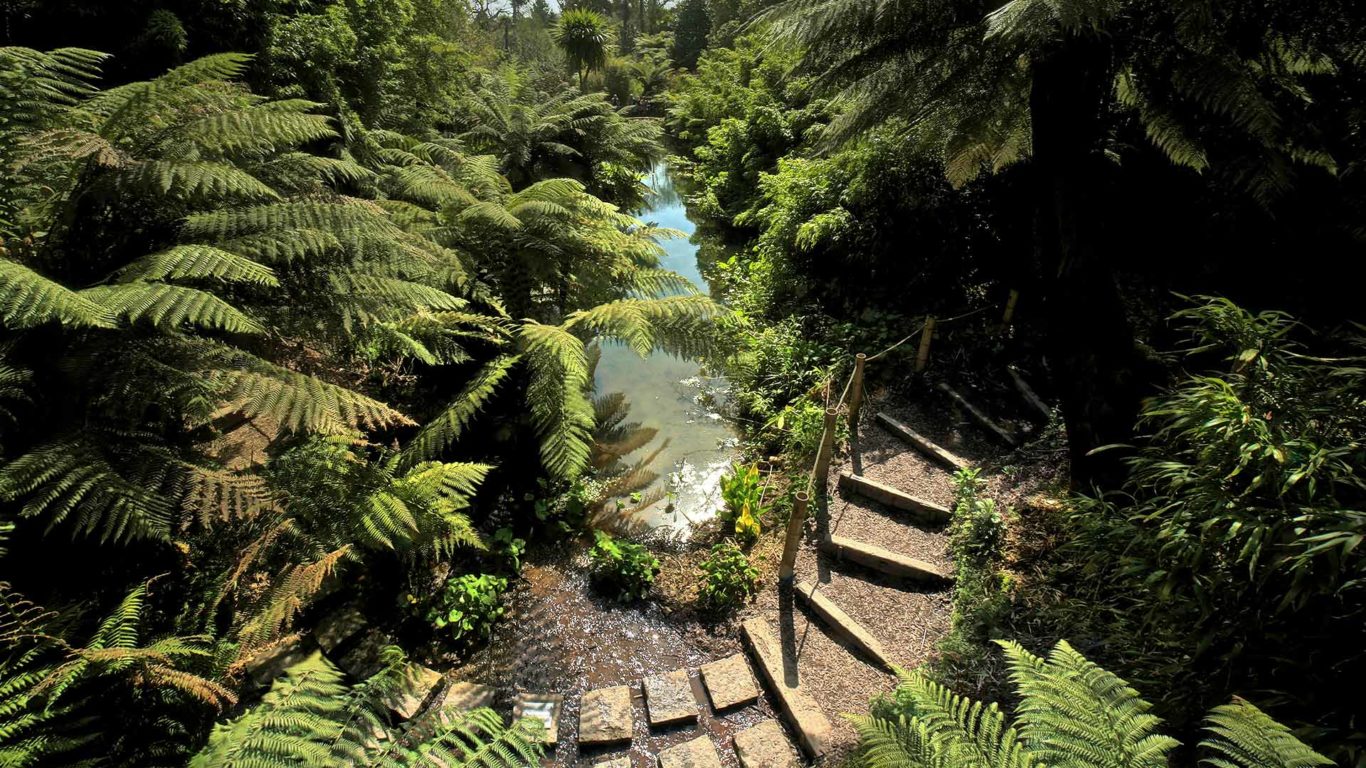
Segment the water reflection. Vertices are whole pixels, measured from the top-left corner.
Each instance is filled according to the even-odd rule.
[[[635,482],[622,484],[621,497],[603,521],[613,527],[635,533],[648,529],[684,539],[693,526],[714,516],[719,505],[719,481],[737,454],[738,437],[722,415],[729,389],[725,378],[706,376],[698,362],[657,352],[644,359],[618,343],[603,344],[595,375],[598,410],[610,408],[612,421],[608,441],[633,451],[615,456],[617,472],[631,474]],[[652,191],[650,207],[638,215],[647,222],[682,231],[691,237],[695,230],[666,166],[662,163],[653,170],[648,183]],[[709,291],[698,265],[698,247],[686,238],[667,240],[661,266],[687,278],[702,291]],[[657,439],[639,442],[644,434]],[[654,459],[642,467],[645,458]]]

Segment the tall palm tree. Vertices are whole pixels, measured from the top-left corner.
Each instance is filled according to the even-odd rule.
[[[607,46],[610,30],[610,21],[600,14],[585,8],[565,10],[553,31],[553,38],[565,55],[568,62],[579,75],[580,90],[587,91],[586,78],[590,71],[601,68],[606,62]]]

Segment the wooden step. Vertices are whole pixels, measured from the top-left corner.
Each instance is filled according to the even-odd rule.
[[[820,543],[821,549],[832,555],[893,576],[922,582],[937,583],[952,581],[952,576],[940,567],[878,546],[838,536],[832,536]]]
[[[761,677],[777,699],[784,717],[797,735],[803,750],[814,759],[821,758],[828,752],[832,742],[833,726],[818,704],[801,686],[797,674],[788,675],[788,665],[792,666],[795,674],[796,658],[785,659],[781,643],[765,619],[756,617],[742,623],[742,633],[755,660]]]
[[[795,585],[795,596],[814,611],[838,636],[852,644],[884,670],[893,672],[893,664],[886,655],[880,642],[866,629],[849,616],[817,587],[803,581]]]
[[[951,518],[949,509],[940,505],[920,499],[888,485],[852,473],[846,470],[840,474],[839,483],[841,488],[860,494],[893,508],[907,512],[920,521],[931,523],[947,522]]]
[[[884,413],[877,413],[876,420],[892,434],[906,442],[927,458],[938,463],[951,471],[965,469],[971,466],[970,462],[939,446],[927,438],[913,430],[908,426]]]
[[[1007,445],[1013,447],[1019,446],[1018,439],[1010,432],[994,421],[981,410],[968,401],[960,394],[946,383],[940,382],[938,387],[961,407],[981,426]]]

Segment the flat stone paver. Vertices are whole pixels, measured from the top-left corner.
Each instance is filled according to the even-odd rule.
[[[701,666],[701,676],[714,708],[719,711],[755,701],[760,695],[744,656],[740,653]]]
[[[756,660],[756,665],[765,679],[767,685],[776,698],[788,724],[793,728],[800,744],[810,757],[818,759],[826,755],[833,740],[833,726],[817,703],[797,681],[788,681],[789,666],[796,664],[796,659],[788,659],[778,637],[765,618],[755,617],[742,623],[742,632]]]
[[[696,720],[699,714],[698,705],[686,670],[677,670],[666,674],[647,678],[643,682],[650,725],[655,726]]]
[[[632,768],[631,760],[629,756],[620,756],[595,764],[594,768]]]
[[[718,753],[709,736],[702,736],[659,752],[658,759],[660,768],[722,768],[722,764]]]
[[[541,744],[552,745],[558,743],[558,723],[563,703],[563,696],[555,694],[540,694],[524,693],[517,696],[514,702],[513,715],[514,720],[530,718],[540,721],[544,726],[541,739]]]
[[[420,665],[411,665],[406,673],[402,686],[391,694],[385,701],[386,706],[405,720],[413,717],[431,692],[442,679],[441,675],[435,671]]]
[[[630,741],[632,737],[633,711],[629,686],[622,685],[585,692],[581,700],[579,738],[580,744],[593,745],[613,744]]]
[[[742,768],[798,768],[799,762],[780,724],[775,720],[766,720],[734,735],[734,746]]]
[[[469,681],[457,681],[448,685],[438,704],[443,713],[461,713],[480,708],[493,707],[496,691],[493,687]]]

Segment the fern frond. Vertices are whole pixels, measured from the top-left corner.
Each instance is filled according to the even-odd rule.
[[[142,448],[151,455],[138,457],[139,465],[129,477],[115,467],[97,447],[81,438],[56,441],[40,447],[0,468],[0,499],[7,501],[27,500],[19,513],[25,517],[46,517],[49,530],[71,519],[76,534],[92,535],[98,533],[102,541],[120,543],[142,539],[169,540],[174,506],[162,491],[175,480],[172,459],[159,450]]]
[[[1170,751],[1179,745],[1175,740],[1156,732],[1161,720],[1149,713],[1151,706],[1121,679],[1085,659],[1065,642],[1059,642],[1046,661],[1030,654],[1016,643],[1001,641],[1011,668],[1011,677],[1023,697],[1016,714],[1022,736],[1041,760],[1051,765],[1082,764],[1096,766],[1166,768]]]
[[[9,329],[31,328],[51,322],[73,327],[114,328],[114,318],[103,306],[80,293],[72,291],[22,265],[0,257],[0,318]]]
[[[268,644],[279,638],[293,623],[299,612],[305,609],[321,589],[326,579],[332,575],[342,561],[350,555],[351,549],[349,545],[328,552],[313,562],[288,566],[276,580],[251,619],[240,629],[239,640],[245,652]]]
[[[181,500],[181,508],[189,514],[183,525],[188,526],[192,520],[207,530],[216,523],[254,519],[265,511],[276,507],[275,496],[264,479],[256,475],[237,472],[212,470],[196,466],[187,466],[186,488]]]
[[[500,356],[487,364],[470,380],[452,402],[437,416],[426,424],[403,450],[404,460],[411,462],[437,459],[457,440],[471,421],[477,415],[507,377],[510,370],[520,359],[516,356]]]
[[[228,283],[238,282],[270,287],[279,287],[279,282],[273,270],[249,259],[226,250],[208,245],[192,244],[178,246],[141,258],[119,272],[121,277],[148,280],[212,280]]]
[[[268,153],[336,136],[329,118],[323,115],[308,114],[303,111],[321,106],[310,102],[273,102],[262,106],[212,115],[195,120],[179,128],[178,136],[203,150],[217,154],[240,152]]]
[[[252,175],[230,164],[205,161],[146,160],[135,164],[130,168],[113,173],[107,183],[115,194],[152,194],[168,196],[181,200],[204,203],[225,201],[256,202],[279,199],[279,195],[270,187]]]
[[[1207,718],[1205,729],[1210,735],[1199,745],[1211,755],[1200,761],[1216,768],[1311,768],[1315,766],[1332,765],[1333,761],[1319,754],[1298,740],[1286,727],[1275,721],[1249,702],[1236,698],[1232,703],[1216,707]]]
[[[240,412],[249,418],[267,417],[285,429],[302,432],[342,433],[358,429],[381,429],[414,424],[410,419],[381,402],[344,388],[258,360],[246,361],[241,370],[217,370],[210,373],[211,379],[225,391],[225,409]]]
[[[592,406],[585,394],[589,374],[587,354],[583,342],[564,328],[526,321],[520,331],[520,338],[531,373],[527,395],[533,421],[541,437],[541,455],[543,464],[556,477],[573,478],[586,467],[591,454]]]
[[[211,293],[193,288],[162,283],[134,282],[95,287],[82,291],[81,295],[107,308],[110,313],[131,323],[146,322],[160,328],[177,330],[187,326],[245,334],[264,334],[265,328],[258,322]]]

